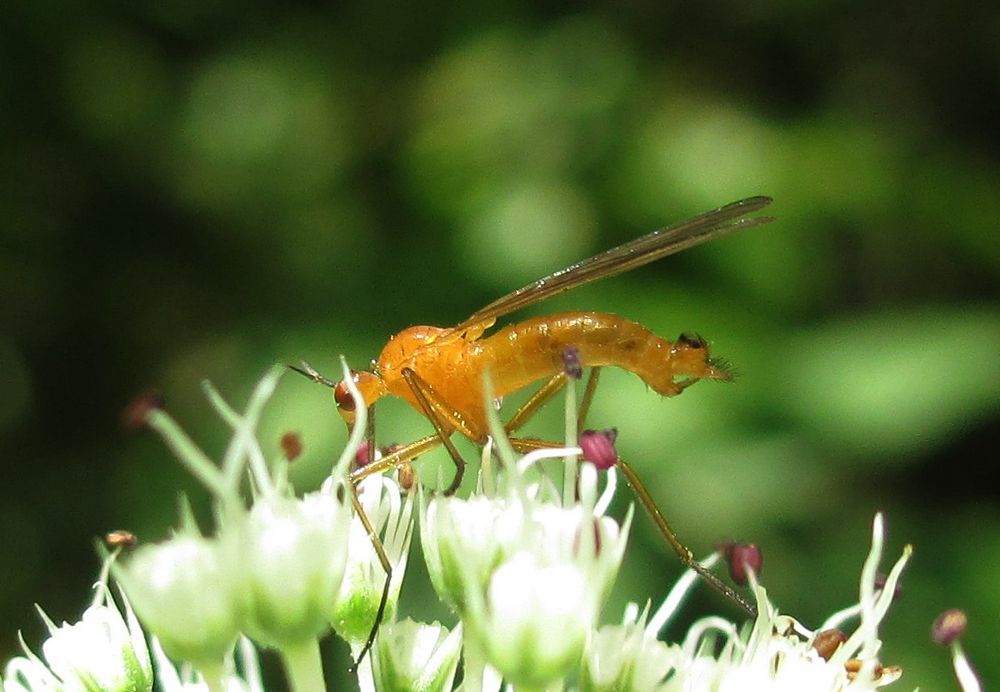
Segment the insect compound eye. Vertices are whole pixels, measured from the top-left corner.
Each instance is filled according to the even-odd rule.
[[[697,334],[685,332],[678,337],[677,344],[694,349],[702,349],[706,347],[706,343],[704,339]]]
[[[345,381],[341,380],[334,388],[334,397],[336,404],[340,410],[350,412],[355,410],[356,404],[353,396]],[[355,374],[353,379],[357,380],[357,375]]]

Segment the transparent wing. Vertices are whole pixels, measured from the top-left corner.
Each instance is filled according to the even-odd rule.
[[[764,208],[773,201],[770,197],[756,196],[731,203],[719,208],[652,232],[551,274],[506,295],[479,310],[454,328],[459,331],[490,321],[555,295],[579,286],[622,273],[721,236],[772,221],[772,217],[746,217],[746,215]]]

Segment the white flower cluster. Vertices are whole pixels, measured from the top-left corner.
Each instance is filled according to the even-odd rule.
[[[254,646],[275,649],[282,659],[291,689],[301,692],[325,689],[317,640],[333,631],[348,641],[359,660],[358,683],[363,690],[452,690],[461,660],[463,691],[579,689],[589,691],[634,690],[868,690],[896,681],[901,671],[879,663],[878,625],[886,613],[909,550],[896,563],[883,585],[876,588],[875,573],[882,554],[882,521],[876,516],[871,553],[863,568],[859,602],[812,632],[776,610],[750,570],[758,617],[743,628],[717,617],[696,622],[682,643],[667,644],[657,637],[698,578],[689,570],[654,614],[630,604],[620,625],[600,625],[601,613],[624,556],[633,512],[621,523],[604,514],[616,489],[614,468],[600,475],[590,463],[579,466],[574,492],[560,491],[540,473],[530,483],[523,471],[543,457],[573,457],[579,448],[539,450],[519,458],[499,439],[496,452],[504,472],[493,475],[490,445],[486,446],[479,490],[467,498],[404,491],[389,477],[371,476],[354,489],[346,478],[365,428],[363,405],[350,442],[321,491],[298,498],[291,492],[283,463],[269,469],[255,435],[256,424],[280,374],[274,370],[258,385],[244,414],[237,414],[209,387],[209,399],[235,433],[221,464],[212,463],[163,411],[151,411],[146,422],[162,434],[181,460],[214,494],[216,527],[211,536],[201,534],[187,509],[174,538],[106,562],[125,595],[116,606],[103,575],[95,601],[77,624],[57,626],[43,615],[50,633],[39,657],[28,649],[5,666],[3,692],[74,690],[189,690],[257,692],[263,690]],[[398,601],[409,550],[417,494],[421,544],[433,587],[458,618],[452,628],[397,617]],[[830,642],[828,634],[853,616],[860,620],[855,632]],[[239,491],[249,475],[254,493],[249,509]],[[371,651],[369,636],[378,619],[381,623]],[[149,648],[139,622],[152,639]]]

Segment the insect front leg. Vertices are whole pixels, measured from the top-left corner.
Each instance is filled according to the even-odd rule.
[[[356,485],[369,476],[385,472],[402,466],[406,463],[428,452],[441,445],[442,441],[437,433],[427,436],[407,445],[393,449],[391,453],[386,454],[370,463],[352,470],[349,478],[352,484]]]
[[[359,500],[357,483],[351,482],[351,488],[353,509],[365,530],[381,566],[385,572],[386,576],[375,618],[364,645],[355,661],[350,668],[350,672],[354,673],[366,655],[370,652],[376,636],[383,620],[389,596],[392,578],[392,566],[381,540]]]
[[[402,368],[402,375],[409,386],[426,417],[430,420],[436,431],[438,436],[450,455],[456,467],[456,474],[450,486],[444,492],[445,496],[454,494],[460,486],[463,479],[466,464],[451,439],[452,433],[456,430],[469,439],[478,442],[485,438],[484,432],[471,428],[467,422],[459,419],[453,414],[453,410],[434,388],[410,368]]]

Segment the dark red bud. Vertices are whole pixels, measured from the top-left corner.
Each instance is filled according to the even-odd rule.
[[[931,632],[933,641],[939,644],[947,646],[964,634],[967,626],[967,617],[963,610],[955,609],[949,609],[936,618],[932,626]]]
[[[122,412],[121,421],[123,428],[131,432],[142,430],[146,428],[148,416],[154,410],[163,408],[164,401],[160,391],[153,389],[148,389],[132,399]]]
[[[583,458],[592,463],[600,470],[607,470],[616,464],[618,457],[615,445],[617,434],[617,429],[613,428],[604,431],[586,430],[581,433],[579,439],[579,445],[583,452]]]
[[[280,445],[285,457],[289,462],[294,461],[302,454],[303,446],[301,435],[296,432],[289,431],[283,434],[280,440]]]
[[[763,556],[762,552],[756,544],[731,542],[718,546],[728,564],[730,576],[734,583],[742,586],[748,583],[748,569],[759,575],[762,568]]]

